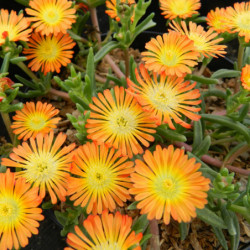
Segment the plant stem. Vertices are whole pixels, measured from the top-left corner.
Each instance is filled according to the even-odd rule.
[[[9,115],[9,113],[5,113],[1,112],[1,115],[4,123],[7,130],[12,143],[14,146],[15,140],[15,135],[14,135],[12,130],[11,127],[11,121]]]
[[[233,204],[231,204],[229,208],[230,210],[238,213],[243,215],[249,222],[250,220],[250,215],[248,209],[245,207],[240,206]]]
[[[206,163],[214,166],[218,168],[222,168],[223,164],[224,163],[208,155],[203,155],[201,158],[202,161]],[[242,175],[250,175],[250,171],[245,169],[238,168],[230,165],[224,166],[227,168],[231,171],[235,172]],[[177,141],[173,143],[176,146],[180,148],[183,147],[185,148],[185,150],[190,152],[192,151],[192,147],[189,145],[183,142],[179,142]]]
[[[230,142],[235,141],[235,138],[233,137],[229,137],[227,138],[226,138],[215,140],[210,144],[212,145],[216,145],[221,144],[224,145],[222,144]]]
[[[55,88],[50,88],[50,91],[49,89],[48,93],[53,94],[57,96],[59,96],[64,99],[68,101],[72,101],[71,100],[68,94],[68,93],[54,89]]]
[[[154,219],[149,221],[150,227],[150,232],[152,235],[150,239],[150,249],[156,250],[160,250],[160,246],[159,233],[158,223],[156,219]]]
[[[237,59],[238,65],[238,70],[241,71],[242,67],[244,52],[245,48],[243,47],[241,43],[239,43],[238,56],[238,61]],[[238,78],[237,77],[235,86],[234,91],[236,93],[238,93],[240,89],[240,79]]]
[[[127,48],[125,49],[124,50],[124,55],[125,59],[124,57],[125,64],[126,76],[126,78],[129,78],[130,74],[129,63],[129,49]]]
[[[39,80],[35,74],[22,62],[18,62],[20,63],[15,64],[20,68],[32,79],[38,82]]]

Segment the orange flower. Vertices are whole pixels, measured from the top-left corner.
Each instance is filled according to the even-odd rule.
[[[109,9],[104,12],[109,15],[112,19],[116,19],[116,21],[120,22],[120,18],[117,13],[117,4],[116,0],[107,0],[106,3],[106,7]],[[120,5],[125,4],[130,5],[128,6],[132,5],[135,5],[135,0],[120,0]],[[133,21],[134,17],[134,16],[130,19],[133,19],[130,21]]]
[[[92,110],[90,114],[90,119],[87,120],[86,129],[87,127],[88,138],[100,144],[104,143],[110,147],[116,148],[121,155],[130,157],[131,159],[134,155],[143,153],[143,150],[140,144],[141,143],[147,148],[150,144],[148,143],[154,141],[154,137],[150,134],[157,132],[152,128],[156,127],[155,123],[150,118],[150,114],[145,113],[141,108],[133,96],[125,92],[124,88],[116,86],[114,89],[114,94],[109,90],[104,90],[103,94],[99,92],[98,97],[93,97],[93,104],[88,105]]]
[[[61,133],[56,137],[54,143],[54,134],[53,131],[44,136],[42,134],[38,134],[35,141],[32,137],[30,140],[30,145],[26,142],[13,149],[13,153],[10,154],[10,159],[6,158],[2,158],[2,165],[21,169],[23,169],[15,174],[18,176],[25,177],[28,182],[37,187],[39,187],[39,194],[43,199],[45,196],[46,190],[48,190],[53,204],[57,202],[56,194],[60,200],[65,201],[67,182],[69,176],[70,166],[72,159],[70,152],[74,149],[75,145],[74,144],[61,148],[66,139],[66,135]]]
[[[148,51],[142,53],[143,59],[141,60],[145,61],[145,66],[148,70],[153,71],[160,74],[163,73],[167,75],[176,75],[179,77],[184,77],[188,72],[188,74],[192,73],[190,67],[197,65],[197,60],[199,56],[199,52],[195,51],[194,43],[187,36],[180,34],[182,33],[171,31],[173,32],[163,34],[163,36],[158,35],[157,37],[152,39],[147,43],[145,47]]]
[[[243,88],[249,91],[250,91],[250,65],[246,65],[246,66],[242,68],[241,79],[242,84]]]
[[[23,109],[16,111],[16,115],[12,118],[15,120],[11,126],[13,133],[19,135],[18,138],[19,140],[22,139],[25,141],[31,137],[34,139],[38,133],[46,134],[50,132],[54,128],[56,128],[56,124],[62,119],[59,117],[54,118],[54,116],[58,114],[59,110],[54,108],[51,104],[43,103],[39,101],[35,104],[34,102],[28,102],[24,105]]]
[[[186,116],[192,120],[196,121],[200,119],[200,115],[193,113],[198,111],[201,109],[189,106],[194,105],[200,104],[201,100],[194,100],[200,97],[200,93],[198,89],[193,89],[197,83],[184,82],[183,78],[169,77],[164,75],[160,75],[159,81],[156,73],[153,73],[153,78],[152,80],[148,72],[142,63],[140,66],[140,76],[137,69],[135,71],[138,85],[134,84],[131,80],[128,79],[129,90],[135,97],[144,110],[151,115],[152,118],[156,120],[156,124],[159,125],[163,123],[167,123],[171,129],[175,129],[175,128],[172,122],[172,119],[177,123],[186,128],[192,127],[181,119],[182,114]]]
[[[28,29],[29,25],[29,23],[26,18],[23,17],[23,13],[22,13],[18,15],[15,13],[17,12],[12,10],[9,15],[8,10],[2,9],[0,11],[0,46],[5,43],[5,40],[7,36],[9,40],[9,41],[13,41],[15,42],[20,40],[25,41],[27,41],[32,29]]]
[[[127,215],[122,215],[117,211],[115,215],[109,214],[107,210],[105,210],[100,217],[99,215],[89,215],[87,219],[83,223],[83,225],[91,239],[88,238],[85,233],[82,232],[78,226],[75,226],[75,233],[69,233],[67,237],[67,243],[72,247],[66,247],[65,250],[84,249],[101,249],[105,250],[112,249],[120,249],[125,250],[129,249],[140,250],[141,248],[139,245],[139,243],[142,238],[142,233],[135,234],[135,231],[131,231],[132,222],[132,218]]]
[[[202,55],[206,57],[212,56],[213,57],[217,57],[217,55],[222,56],[226,53],[225,48],[228,46],[222,45],[218,45],[219,42],[223,41],[223,38],[215,38],[219,35],[211,29],[207,30],[206,32],[202,26],[192,22],[189,22],[189,31],[185,22],[181,20],[181,25],[180,25],[174,21],[170,25],[171,28],[176,31],[181,33],[181,34],[185,35],[191,40],[194,42],[194,46],[196,50],[197,51]]]
[[[26,8],[26,13],[32,16],[28,19],[33,23],[32,28],[34,28],[36,32],[40,32],[42,35],[46,35],[52,34],[56,35],[59,33],[67,34],[67,29],[71,29],[71,25],[76,22],[76,16],[75,14],[76,10],[72,6],[72,1],[64,0],[32,0],[28,3],[31,8]]]
[[[123,204],[126,200],[131,198],[128,192],[128,188],[132,187],[129,175],[134,171],[132,161],[126,161],[128,157],[119,157],[119,155],[113,148],[109,150],[107,146],[103,145],[99,146],[94,143],[88,143],[79,147],[75,152],[71,169],[71,173],[75,176],[69,178],[68,185],[68,195],[72,195],[70,199],[75,200],[74,205],[76,206],[80,205],[83,207],[87,206],[87,213],[91,213],[95,214],[97,213],[101,214],[103,210],[108,209],[112,211],[116,208],[116,204],[123,207]]]
[[[230,32],[230,30],[228,26],[228,19],[226,16],[226,10],[223,8],[218,8],[218,7],[214,10],[216,11],[212,10],[207,14],[207,18],[206,19],[208,24],[211,28],[212,29],[217,32],[220,33],[226,32]]]
[[[41,198],[37,195],[38,188],[32,187],[30,183],[26,183],[26,180],[23,178],[15,178],[15,173],[11,173],[8,168],[6,173],[0,173],[0,250],[14,249],[12,248],[18,249],[21,247],[25,247],[28,243],[28,239],[34,234],[38,234],[38,229],[39,225],[38,221],[43,220],[42,209],[37,207],[41,204]]]
[[[188,155],[184,155],[184,150],[178,149],[175,150],[171,144],[167,149],[156,146],[156,150],[152,154],[148,149],[143,156],[144,162],[140,160],[135,160],[136,165],[135,168],[136,173],[131,173],[132,180],[134,183],[134,187],[130,189],[130,193],[135,194],[135,200],[139,202],[136,207],[141,210],[141,214],[148,214],[148,220],[159,219],[163,217],[164,223],[169,224],[171,215],[173,219],[179,222],[189,222],[192,217],[196,217],[196,208],[202,209],[207,202],[206,198],[209,187],[210,180],[202,176],[201,172],[197,171],[200,167],[201,163],[195,163],[195,158],[188,159]]]
[[[14,83],[10,78],[6,77],[2,77],[1,79],[0,77],[0,92],[3,92],[7,89],[12,88],[12,86]]]
[[[250,2],[248,1],[249,2],[236,3],[234,4],[234,8],[232,7],[227,7],[226,10],[226,18],[228,19],[228,23],[229,31],[236,33],[238,32],[239,37],[244,37],[246,43],[247,41],[247,44],[250,40],[250,17],[249,19],[250,13]]]
[[[163,12],[162,11],[162,15],[164,15],[164,18],[172,20],[178,17],[185,19],[192,16],[193,15],[198,13],[198,11],[196,10],[200,9],[201,5],[200,0],[159,0],[160,4],[160,8]]]
[[[23,54],[28,54],[27,59],[33,59],[28,65],[33,71],[37,71],[40,69],[45,75],[49,72],[53,72],[55,71],[59,74],[61,66],[66,66],[70,63],[73,56],[74,51],[71,49],[76,45],[68,34],[65,35],[61,33],[56,36],[50,35],[45,37],[41,36],[37,33],[33,33],[30,39],[28,44],[30,48],[24,48]]]

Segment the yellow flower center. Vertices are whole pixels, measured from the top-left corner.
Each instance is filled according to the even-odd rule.
[[[26,166],[27,171],[26,169],[24,176],[27,180],[29,182],[35,182],[38,184],[42,182],[47,182],[47,181],[55,178],[58,171],[59,165],[58,167],[59,164],[57,159],[51,155],[51,153],[40,151],[38,155],[38,153],[34,153],[29,157],[28,162]]]
[[[248,11],[238,14],[237,18],[236,19],[236,24],[241,30],[245,30],[250,31],[250,11]]]
[[[117,110],[111,113],[109,119],[109,126],[114,133],[119,134],[125,134],[132,133],[135,129],[137,124],[135,119],[136,115],[129,109],[119,109],[121,110]]]
[[[177,51],[172,50],[169,48],[164,47],[164,48],[161,53],[160,60],[164,65],[170,66],[174,66],[178,63],[179,59],[179,55],[175,52]]]
[[[108,189],[110,189],[113,182],[113,179],[114,175],[108,166],[96,163],[93,163],[86,172],[88,186],[92,188],[91,189],[98,192],[98,191],[102,191]]]
[[[38,59],[44,62],[45,61],[52,61],[58,58],[60,54],[60,48],[58,44],[56,39],[53,36],[51,39],[47,38],[47,39],[42,41],[40,45],[38,46],[37,51],[37,55]]]
[[[178,104],[177,92],[172,89],[171,86],[160,84],[159,85],[155,85],[155,86],[148,89],[148,93],[146,94],[151,102],[155,108],[163,112],[171,112],[177,108]]]
[[[12,41],[17,35],[16,27],[11,25],[0,25],[0,44],[5,43],[6,38],[7,36],[9,40]]]
[[[39,131],[43,129],[46,125],[46,120],[47,120],[44,116],[37,114],[33,115],[32,114],[32,118],[31,116],[30,118],[27,122],[28,127],[32,130]]]
[[[177,15],[182,15],[188,13],[190,11],[190,7],[188,3],[187,4],[187,0],[179,0],[178,1],[174,1],[170,2],[172,3],[170,7],[172,13],[173,13]]]
[[[48,8],[47,7],[45,11],[44,11],[42,15],[43,17],[44,22],[48,24],[49,25],[55,25],[60,22],[60,21],[62,17],[61,11],[57,8],[55,6],[51,6],[53,7]]]
[[[188,37],[190,37],[188,38],[194,42],[194,44],[195,48],[199,51],[204,51],[206,49],[207,43],[205,37],[200,35],[196,33],[190,33]]]
[[[100,244],[92,247],[93,250],[105,250],[103,249],[108,250],[122,250],[123,248],[117,244],[117,242],[112,243],[108,242],[103,242]]]
[[[0,197],[0,224],[1,226],[15,224],[20,214],[20,209],[17,201],[12,198],[6,197]]]

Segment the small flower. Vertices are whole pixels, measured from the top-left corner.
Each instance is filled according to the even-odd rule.
[[[128,188],[132,187],[129,175],[134,171],[132,161],[126,161],[128,157],[119,157],[119,153],[116,152],[114,148],[109,150],[108,147],[103,144],[99,146],[94,143],[89,143],[88,143],[78,148],[75,152],[71,169],[71,173],[76,177],[70,177],[68,183],[68,195],[72,195],[70,200],[75,200],[74,205],[76,206],[80,205],[83,207],[87,206],[87,213],[91,213],[95,214],[97,213],[101,214],[103,210],[108,209],[112,211],[116,208],[116,204],[122,207],[125,201],[131,198],[128,192]]]
[[[14,83],[10,78],[6,77],[2,77],[1,79],[0,77],[0,92],[4,92],[6,90],[10,88],[12,88],[12,86]]]
[[[228,25],[229,29],[232,33],[236,33],[238,32],[239,37],[244,37],[246,43],[250,42],[250,2],[248,1],[249,2],[235,3],[233,8],[232,6],[226,8],[226,17],[228,20]]]
[[[117,211],[115,215],[109,214],[107,210],[105,210],[100,217],[99,215],[89,215],[87,219],[83,223],[83,225],[91,239],[88,238],[85,233],[82,232],[78,226],[75,226],[75,233],[69,233],[67,237],[67,243],[72,247],[66,247],[65,250],[84,249],[101,249],[105,250],[112,249],[112,250],[119,249],[125,250],[129,249],[140,250],[141,248],[139,245],[139,243],[142,238],[142,233],[135,234],[135,231],[131,231],[132,222],[132,218],[127,215],[122,215]]]
[[[194,42],[194,46],[197,51],[202,55],[206,57],[212,56],[217,58],[218,56],[216,55],[222,56],[227,53],[226,52],[225,50],[226,46],[224,45],[219,45],[218,43],[224,40],[222,39],[224,38],[215,38],[219,35],[211,29],[207,31],[205,31],[203,27],[200,25],[195,24],[197,23],[189,22],[188,28],[184,21],[181,21],[181,25],[180,25],[174,21],[170,25],[171,28],[175,31],[179,32],[184,35],[185,35],[191,40]]]
[[[105,11],[105,13],[109,15],[112,19],[116,19],[117,22],[121,21],[120,20],[120,18],[117,13],[117,4],[116,0],[107,0],[106,2],[106,6],[108,10]],[[120,0],[120,4],[123,5],[121,4],[126,4],[130,6],[131,5],[136,5],[135,0]],[[130,21],[133,21],[134,17],[130,18],[133,19]]]
[[[74,149],[75,145],[74,144],[61,148],[66,139],[66,135],[61,133],[56,137],[54,142],[54,135],[53,131],[44,136],[42,134],[38,134],[35,141],[32,137],[30,140],[30,145],[26,142],[13,149],[13,153],[10,154],[10,159],[6,158],[2,158],[2,165],[21,169],[23,169],[15,174],[18,176],[25,177],[29,183],[39,188],[39,194],[43,200],[47,189],[54,205],[57,201],[57,196],[61,201],[65,201],[67,182],[69,176],[70,166],[72,159],[70,152]]]
[[[180,34],[182,33],[171,31],[173,32],[163,34],[163,36],[158,35],[156,38],[157,39],[153,38],[146,44],[145,48],[149,50],[142,53],[143,59],[141,60],[145,61],[145,67],[149,70],[161,74],[163,73],[167,75],[176,75],[179,77],[184,77],[188,72],[188,74],[192,73],[190,67],[197,65],[197,60],[199,56],[199,52],[195,51],[194,43],[187,36]]]
[[[152,80],[148,72],[145,68],[143,64],[140,65],[140,76],[138,71],[136,68],[135,72],[138,83],[138,85],[134,84],[131,80],[128,79],[129,91],[137,100],[144,110],[151,115],[151,118],[156,120],[156,124],[159,125],[163,123],[167,123],[171,129],[175,129],[175,128],[172,122],[172,119],[177,123],[186,128],[191,128],[191,125],[185,122],[181,118],[182,114],[186,116],[192,120],[196,121],[200,119],[200,115],[193,113],[198,111],[201,109],[190,106],[191,105],[198,105],[201,101],[196,99],[200,97],[200,93],[198,89],[192,89],[195,87],[196,83],[185,82],[182,78],[172,77],[161,75],[159,81],[156,73],[153,73],[153,78]]]
[[[76,22],[75,8],[72,7],[72,1],[64,0],[31,0],[29,3],[30,8],[26,8],[26,13],[32,16],[28,19],[33,22],[32,27],[35,31],[47,36],[50,34],[56,35],[60,33],[67,34],[67,29],[71,29],[72,23]]]
[[[134,170],[137,172],[131,174],[132,181],[134,182],[134,187],[130,189],[130,193],[135,195],[135,200],[139,202],[136,207],[141,210],[141,214],[147,214],[149,220],[163,218],[165,224],[169,224],[171,215],[173,219],[179,222],[189,222],[192,218],[196,217],[196,208],[202,209],[207,202],[206,198],[209,187],[210,180],[202,176],[201,172],[197,171],[200,167],[200,163],[195,163],[195,158],[188,159],[188,155],[184,155],[184,150],[178,149],[175,150],[171,144],[167,149],[157,146],[153,154],[148,149],[143,156],[144,162],[140,160],[135,160],[136,165]]]
[[[249,91],[250,91],[250,65],[246,65],[246,66],[242,68],[241,79],[242,84],[243,88]]]
[[[151,144],[148,143],[154,141],[154,137],[150,134],[157,132],[153,129],[156,127],[155,122],[150,119],[150,114],[145,113],[132,95],[125,92],[124,88],[116,86],[114,89],[114,94],[109,90],[104,90],[103,94],[99,92],[98,97],[93,97],[93,104],[88,105],[92,110],[90,114],[90,119],[87,120],[86,129],[87,127],[88,138],[100,144],[104,143],[110,147],[114,147],[123,156],[128,156],[132,159],[133,155],[144,153],[140,143],[147,147]]]
[[[226,10],[223,8],[218,8],[218,6],[215,10],[211,10],[207,15],[207,16],[206,20],[209,26],[215,31],[219,33],[230,32],[230,30],[228,26],[228,19],[226,16]]]
[[[8,168],[6,173],[0,173],[0,250],[14,249],[12,248],[19,249],[28,245],[28,239],[34,234],[38,234],[39,221],[43,220],[42,209],[38,207],[42,201],[38,194],[38,187],[31,187],[31,184],[26,182],[25,178],[15,178],[15,173],[10,172]]]
[[[169,19],[171,20],[176,18],[177,17],[181,17],[179,18],[185,19],[192,16],[193,15],[198,13],[198,11],[196,10],[200,9],[201,5],[200,0],[159,0],[160,4],[160,8],[163,12],[162,11],[162,15],[164,15],[164,18]]]
[[[60,121],[61,117],[53,117],[59,113],[59,110],[54,108],[51,104],[43,103],[39,101],[35,104],[34,102],[28,102],[24,105],[23,109],[16,111],[16,115],[12,118],[15,120],[11,126],[13,133],[19,135],[18,138],[19,140],[22,139],[25,141],[30,138],[36,138],[37,134],[41,133],[45,135],[55,128],[56,128],[56,124]]]
[[[24,18],[22,13],[18,15],[15,13],[17,12],[12,10],[9,15],[8,10],[2,9],[0,11],[0,46],[4,44],[5,40],[8,36],[9,41],[13,41],[15,42],[20,40],[25,41],[27,41],[32,29],[28,29],[29,25],[29,23],[26,18]]]
[[[66,66],[72,61],[70,60],[73,56],[74,52],[72,49],[75,45],[75,43],[69,35],[60,33],[57,36],[51,35],[45,37],[41,36],[37,33],[33,33],[28,43],[29,48],[24,48],[23,54],[27,54],[27,60],[32,59],[28,65],[33,71],[37,71],[40,69],[45,75],[49,72],[55,72],[59,73],[61,66]]]

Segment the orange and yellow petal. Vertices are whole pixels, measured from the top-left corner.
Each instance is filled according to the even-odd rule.
[[[195,14],[199,14],[197,10],[199,10],[201,6],[200,0],[159,0],[160,5],[160,9],[163,11],[162,14],[163,16],[164,14],[164,18],[169,19],[171,20],[177,18],[175,17],[179,17],[183,19],[190,17]]]
[[[215,10],[211,10],[207,15],[207,16],[206,20],[211,29],[219,33],[229,32],[230,33],[231,31],[228,25],[228,19],[226,15],[226,11],[225,8],[218,8],[218,6]]]
[[[144,161],[136,159],[135,173],[131,173],[131,177],[133,182],[133,188],[130,189],[130,193],[135,195],[135,200],[138,201],[137,208],[141,210],[141,214],[147,214],[148,220],[163,218],[164,223],[169,224],[170,220],[170,217],[179,222],[189,222],[192,218],[196,217],[196,208],[202,209],[207,203],[207,192],[209,189],[210,180],[202,176],[202,173],[197,170],[200,168],[200,163],[195,163],[195,158],[188,159],[188,156],[184,154],[184,150],[178,149],[174,149],[172,145],[168,146],[170,147],[162,149],[159,145],[152,154],[148,149],[143,156]]]
[[[9,11],[1,8],[0,13],[0,46],[5,43],[6,36],[7,38],[8,36],[9,41],[15,41],[13,42],[20,41],[28,41],[28,37],[29,37],[32,30],[33,29],[29,29],[29,22],[27,18],[23,17],[23,13],[22,13],[18,15],[17,16],[16,11],[11,10],[10,14]]]
[[[34,234],[38,234],[39,221],[43,220],[42,209],[38,207],[42,201],[38,194],[38,187],[31,187],[31,184],[26,182],[25,178],[16,178],[16,175],[8,169],[6,173],[0,173],[0,250],[15,249],[19,249],[28,245],[28,239]]]
[[[197,51],[202,55],[206,57],[213,56],[211,57],[225,56],[223,55],[227,53],[226,52],[225,50],[227,46],[218,44],[224,39],[222,38],[218,38],[218,33],[214,32],[212,29],[208,29],[208,31],[205,31],[203,27],[201,25],[197,25],[197,24],[190,21],[188,25],[188,27],[184,21],[183,22],[182,20],[180,25],[174,21],[169,26],[175,31],[187,36],[188,38],[194,42],[194,46],[196,50]]]
[[[64,0],[32,0],[28,2],[30,8],[26,8],[27,14],[32,15],[29,19],[32,23],[32,27],[35,31],[47,36],[50,34],[56,35],[60,33],[67,34],[67,29],[71,29],[72,23],[76,22],[75,8],[72,5],[72,1]]]
[[[87,219],[82,223],[87,232],[90,237],[90,239],[82,232],[78,226],[75,226],[75,233],[69,233],[67,237],[67,242],[70,247],[65,248],[65,250],[84,249],[106,249],[104,250],[113,249],[120,249],[124,250],[128,249],[141,250],[139,243],[143,236],[142,233],[135,234],[135,231],[131,231],[132,222],[132,218],[127,215],[123,215],[118,212],[114,213],[116,215],[110,214],[109,215],[107,210],[104,210],[101,216],[97,215],[89,215]]]
[[[227,24],[229,28],[230,31],[234,33],[238,33],[239,36],[244,38],[244,39],[247,44],[250,40],[250,2],[248,1],[249,2],[244,2],[240,3],[238,2],[234,4],[234,7],[230,7],[232,6],[226,8],[226,17],[228,21]]]
[[[132,185],[130,179],[130,175],[134,170],[132,161],[127,161],[127,157],[120,157],[120,154],[113,148],[110,149],[103,144],[99,147],[96,143],[88,143],[78,148],[74,153],[73,162],[71,168],[71,173],[75,177],[70,177],[68,181],[68,190],[67,194],[71,196],[69,200],[73,200],[75,206],[81,205],[82,207],[86,207],[88,213],[101,214],[103,210],[107,209],[112,212],[117,206],[122,207],[127,200],[131,198],[129,194],[128,190]]]
[[[36,71],[41,70],[45,75],[49,72],[55,72],[59,73],[62,66],[66,66],[70,63],[74,53],[72,49],[75,45],[71,37],[67,34],[63,34],[61,33],[57,35],[42,36],[38,33],[33,33],[29,40],[28,44],[29,48],[24,48],[23,53],[26,55],[27,59],[32,61],[28,65],[32,71]]]
[[[117,9],[117,5],[116,7],[117,3],[116,0],[107,0],[106,3],[107,10],[104,12],[107,14],[113,19],[114,19],[119,22],[120,21],[120,17],[118,16]],[[121,0],[120,3],[120,5],[126,4],[130,6],[136,4],[135,1],[136,0]],[[134,14],[131,18],[131,20],[132,22],[134,18]]]
[[[250,91],[250,65],[247,64],[247,65],[242,68],[241,79],[242,84],[243,88],[249,91]]]
[[[51,201],[54,205],[57,201],[57,196],[61,201],[65,201],[67,182],[69,176],[70,166],[72,160],[72,156],[71,152],[75,147],[74,143],[68,146],[62,147],[66,139],[66,135],[61,133],[56,137],[54,139],[54,135],[53,131],[46,135],[38,134],[35,140],[31,137],[29,144],[25,142],[13,149],[13,153],[9,154],[9,158],[2,158],[2,165],[5,166],[23,169],[15,175],[26,178],[27,181],[34,186],[39,187],[39,194],[43,199],[47,191],[51,197]]]
[[[13,133],[18,135],[19,140],[23,139],[25,141],[30,138],[36,138],[37,134],[41,133],[44,135],[48,133],[54,129],[61,118],[59,117],[55,117],[59,112],[59,110],[54,108],[51,104],[43,103],[39,101],[37,103],[31,102],[27,102],[21,110],[16,111],[16,115],[12,117],[14,121],[11,127],[13,129]]]
[[[187,117],[192,120],[196,121],[200,119],[200,115],[196,114],[200,109],[199,107],[192,107],[202,102],[198,98],[200,97],[200,93],[198,89],[194,89],[196,83],[185,82],[183,78],[171,77],[162,74],[159,79],[156,73],[153,73],[152,78],[142,63],[140,66],[140,71],[135,70],[136,77],[138,84],[133,83],[130,79],[127,80],[129,88],[128,91],[134,96],[145,111],[150,114],[152,119],[154,119],[157,125],[164,123],[168,124],[171,129],[176,129],[172,121],[172,120],[186,128],[191,128],[191,125],[183,120],[182,115]]]
[[[183,77],[187,74],[193,73],[192,72],[191,68],[198,64],[197,60],[200,54],[196,51],[194,46],[194,42],[189,39],[186,35],[183,35],[179,32],[170,31],[170,33],[166,33],[162,36],[158,35],[156,38],[152,38],[148,43],[147,42],[145,47],[148,51],[142,52],[142,59],[145,63],[145,67],[149,70],[161,74],[171,75],[175,75],[179,77]]]
[[[93,104],[88,105],[91,107],[90,117],[87,121],[86,128],[87,128],[88,138],[91,139],[99,144],[105,143],[109,147],[114,147],[123,156],[129,156],[130,159],[134,155],[143,153],[142,145],[149,148],[150,142],[154,141],[153,134],[156,132],[154,128],[156,127],[155,122],[150,119],[150,114],[144,112],[134,97],[130,94],[125,92],[125,88],[116,86],[113,91],[106,89],[103,93],[99,93],[97,97],[93,97]]]

